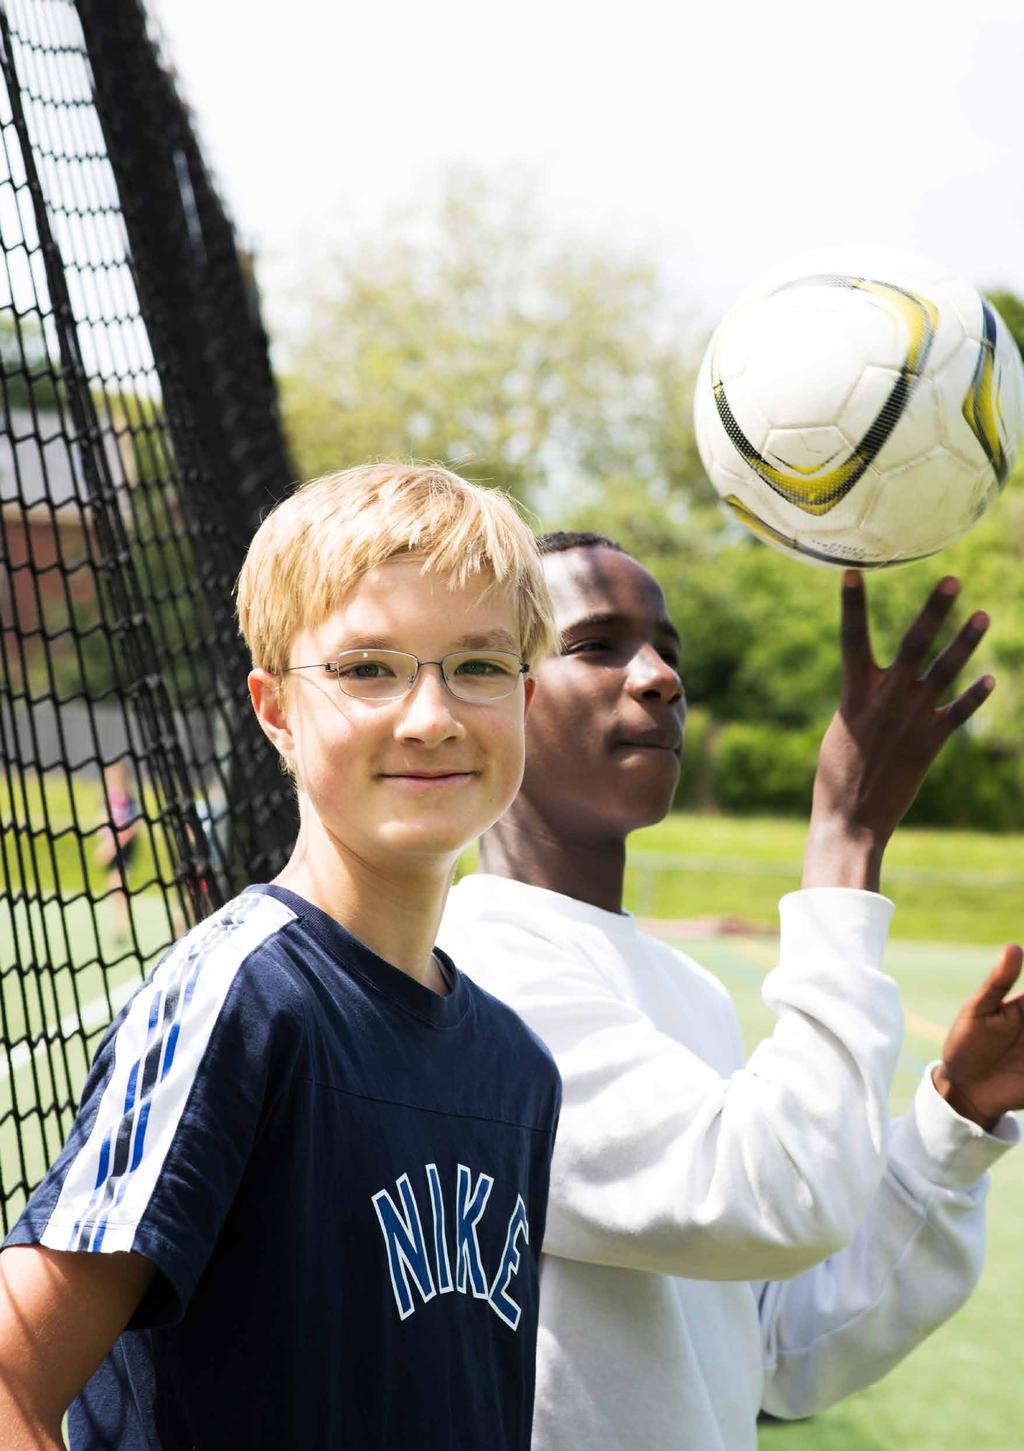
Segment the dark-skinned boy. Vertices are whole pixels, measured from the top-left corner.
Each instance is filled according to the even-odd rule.
[[[1004,1001],[1020,969],[1020,949],[1010,947],[951,1029],[941,1061],[925,1073],[910,1112],[890,1126],[885,1108],[903,1031],[896,987],[881,969],[891,904],[877,894],[884,848],[946,738],[981,706],[995,682],[986,676],[943,704],[989,623],[975,612],[945,650],[925,663],[960,588],[951,578],[939,582],[887,669],[873,661],[860,576],[843,578],[841,701],[820,749],[801,891],[782,899],[779,966],[765,982],[765,999],[780,1018],[774,1033],[744,1062],[735,1015],[722,986],[694,963],[640,932],[622,907],[626,835],[665,816],[676,786],[685,709],[676,636],[656,581],[637,561],[595,536],[551,536],[543,544],[563,653],[542,666],[527,735],[527,771],[517,801],[482,840],[479,872],[452,893],[441,939],[485,986],[513,1005],[554,1051],[566,1087],[545,1241],[534,1444],[538,1451],[640,1447],[647,1451],[754,1451],[758,1409],[786,1417],[809,1415],[881,1376],[965,1300],[981,1271],[987,1169],[1019,1135],[1006,1111],[1024,1104],[1024,1048],[1020,1000]]]

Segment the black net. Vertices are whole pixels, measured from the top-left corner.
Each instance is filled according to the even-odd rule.
[[[234,623],[231,591],[248,540],[266,508],[286,491],[291,477],[251,272],[213,187],[190,124],[139,0],[8,0],[0,5],[0,503],[0,872],[0,1218],[6,1228],[66,1135],[88,1060],[113,1013],[172,938],[245,884],[276,872],[295,835],[293,792],[254,722],[245,691],[247,660]]]

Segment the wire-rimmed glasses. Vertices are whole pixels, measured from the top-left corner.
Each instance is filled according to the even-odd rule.
[[[513,652],[498,650],[462,650],[450,652],[438,660],[421,660],[409,653],[390,649],[352,649],[344,651],[329,661],[292,667],[287,670],[321,669],[335,677],[342,692],[353,699],[373,703],[400,699],[414,688],[421,667],[429,665],[438,665],[444,686],[459,700],[470,703],[488,703],[508,697],[515,691],[519,678],[529,672],[529,665]]]

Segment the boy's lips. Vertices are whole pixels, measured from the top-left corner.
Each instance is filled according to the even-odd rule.
[[[669,730],[649,730],[632,733],[627,737],[620,738],[614,743],[618,746],[625,747],[667,750],[678,754],[682,744],[682,738],[680,732]]]
[[[425,788],[457,784],[477,776],[477,771],[406,771],[381,773],[383,779],[395,782]]]

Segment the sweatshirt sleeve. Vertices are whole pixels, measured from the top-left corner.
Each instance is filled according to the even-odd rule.
[[[775,1416],[794,1418],[814,1414],[883,1376],[967,1300],[980,1275],[985,1245],[985,1203],[989,1182],[987,1169],[1021,1137],[1016,1119],[1007,1115],[990,1134],[956,1114],[934,1089],[928,1068],[909,1113],[895,1121],[885,1174],[865,1219],[850,1246],[792,1281],[765,1286],[759,1299],[767,1366],[763,1407]]]
[[[756,1280],[792,1277],[850,1240],[880,1184],[887,1146],[887,1097],[899,1050],[902,1022],[896,986],[879,967],[893,905],[876,894],[840,889],[795,892],[781,901],[780,963],[765,981],[764,999],[780,1018],[772,1036],[758,1047],[745,1067],[725,1078],[612,990],[592,963],[523,929],[516,937],[513,963],[508,939],[502,946],[502,993],[552,1049],[563,1078],[563,1108],[554,1158],[545,1251],[555,1255],[612,1266],[703,1279]]]

